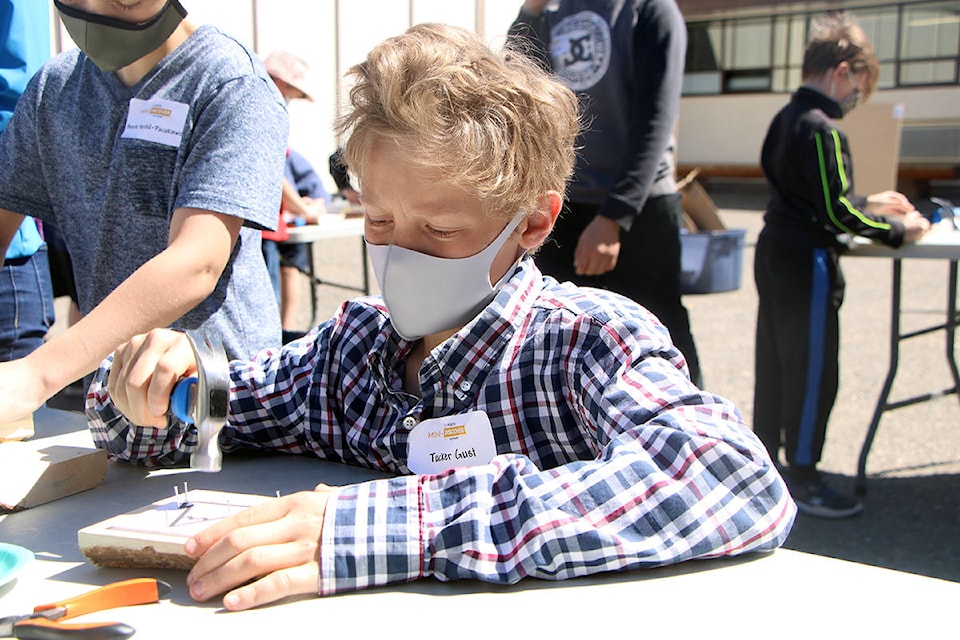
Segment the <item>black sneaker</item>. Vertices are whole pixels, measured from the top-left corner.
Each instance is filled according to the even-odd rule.
[[[814,478],[802,483],[788,483],[789,490],[798,507],[800,513],[822,518],[837,519],[855,516],[863,511],[863,505],[856,497],[838,492],[826,483],[818,473]]]

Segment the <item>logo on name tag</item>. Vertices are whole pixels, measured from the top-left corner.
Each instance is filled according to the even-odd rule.
[[[173,147],[179,147],[181,142],[185,123],[189,108],[187,104],[162,99],[148,100],[134,98],[130,100],[125,128],[122,134],[121,138],[137,139],[149,141]]]

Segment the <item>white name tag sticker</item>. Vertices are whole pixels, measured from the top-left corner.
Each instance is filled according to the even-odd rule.
[[[162,99],[150,100],[144,100],[133,98],[130,100],[126,125],[121,137],[126,138],[145,140],[173,147],[180,146],[185,123],[189,108],[187,104]]]
[[[440,473],[452,468],[488,464],[496,455],[496,447],[488,416],[483,411],[474,411],[464,414],[441,418],[426,420],[417,425],[410,434],[408,454],[408,466],[415,474],[429,474]]]

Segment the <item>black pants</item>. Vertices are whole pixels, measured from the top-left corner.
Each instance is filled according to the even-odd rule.
[[[621,232],[621,249],[616,268],[600,276],[579,276],[574,273],[573,262],[577,242],[583,230],[596,215],[599,205],[571,203],[565,206],[551,236],[535,256],[539,269],[561,281],[572,281],[578,285],[610,290],[632,299],[654,313],[669,330],[674,343],[686,359],[692,380],[698,385],[702,383],[699,359],[691,331],[688,312],[681,302],[680,283],[681,261],[679,231],[682,215],[679,194],[650,198],[628,232]]]
[[[816,245],[795,232],[766,227],[761,231],[756,247],[754,271],[759,301],[756,334],[754,414],[754,429],[775,462],[782,445],[789,466],[813,467],[820,461],[828,420],[838,391],[839,311],[843,298],[845,284],[836,249]]]

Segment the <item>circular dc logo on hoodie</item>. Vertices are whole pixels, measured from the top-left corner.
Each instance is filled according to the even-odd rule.
[[[578,91],[589,89],[601,79],[608,69],[611,51],[611,35],[608,23],[597,14],[589,11],[584,11],[562,19],[551,31],[550,50],[554,70],[566,83],[571,90]]]

